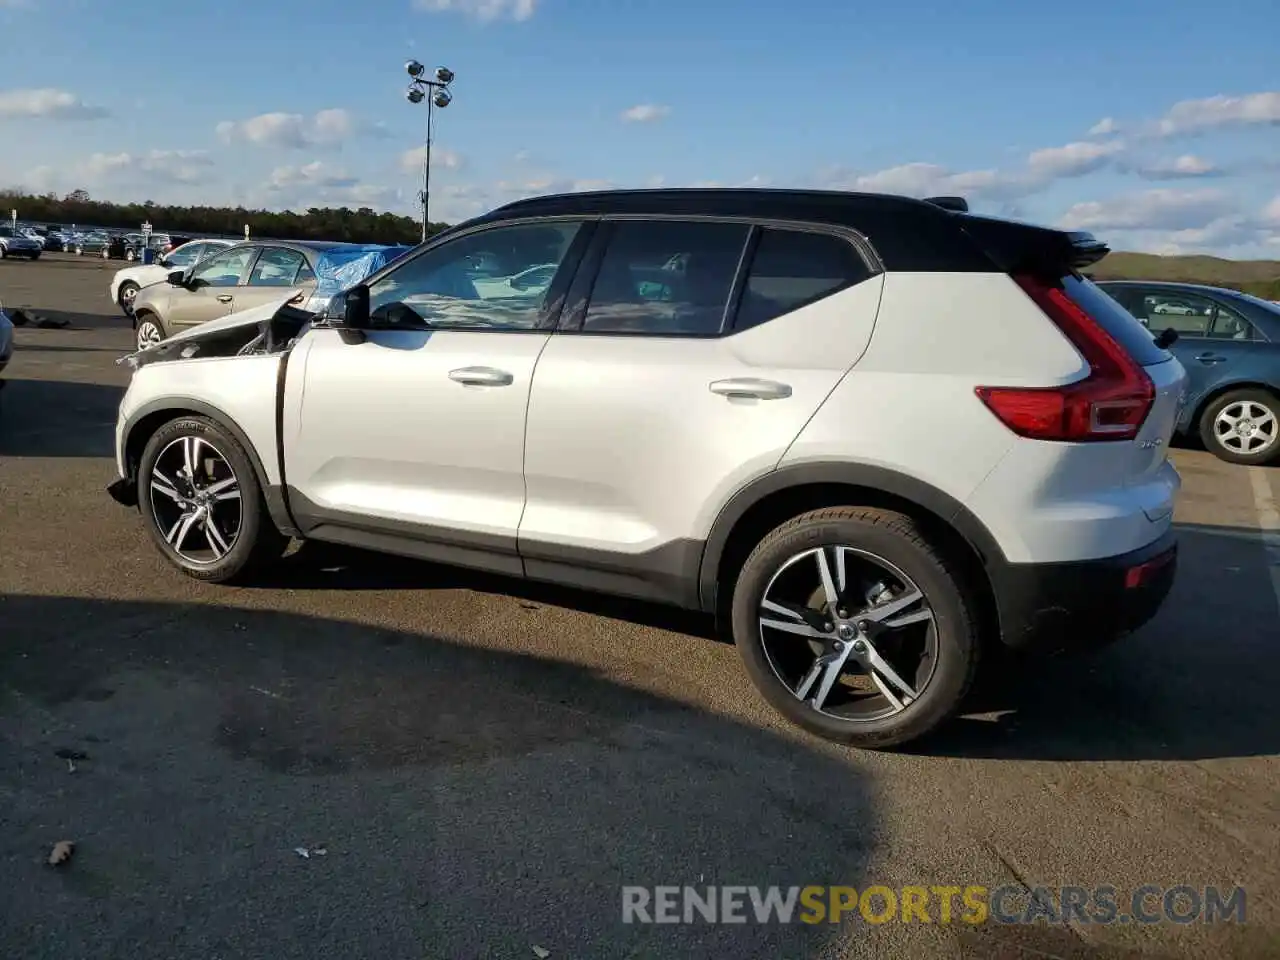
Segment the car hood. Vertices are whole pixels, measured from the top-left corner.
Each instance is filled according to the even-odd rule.
[[[176,360],[188,358],[184,345],[195,344],[238,330],[244,330],[248,337],[254,329],[263,330],[289,303],[299,292],[298,287],[287,291],[268,303],[232,314],[191,327],[143,350],[136,351],[121,358],[118,362],[136,368],[141,365],[156,360]]]

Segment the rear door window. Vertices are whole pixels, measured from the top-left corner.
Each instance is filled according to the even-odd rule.
[[[1065,292],[1118,343],[1125,349],[1135,362],[1147,366],[1163,362],[1169,359],[1171,354],[1156,345],[1153,334],[1116,300],[1109,296],[1088,279],[1080,276],[1068,276],[1063,280]],[[1165,329],[1159,326],[1158,331]]]
[[[871,274],[862,258],[848,241],[834,235],[800,230],[764,228],[755,252],[734,324],[734,330],[743,330],[769,321],[822,299],[867,279]]]

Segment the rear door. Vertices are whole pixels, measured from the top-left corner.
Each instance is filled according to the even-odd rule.
[[[773,469],[805,423],[866,348],[877,311],[882,277],[873,274],[848,236],[792,226],[763,228],[741,220],[617,219],[604,221],[570,292],[560,328],[541,353],[532,383],[525,446],[527,503],[519,530],[519,547],[529,575],[600,585],[599,570],[616,591],[670,600],[691,543],[706,536],[720,504],[750,480]]]
[[[298,297],[299,301],[305,299],[316,286],[316,275],[306,255],[297,249],[282,247],[264,246],[252,266],[246,282],[235,291],[234,310],[239,311],[252,308],[277,299],[285,289],[298,287],[305,291]]]

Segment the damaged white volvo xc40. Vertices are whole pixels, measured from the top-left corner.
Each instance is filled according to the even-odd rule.
[[[290,537],[340,543],[672,604],[713,614],[739,647],[749,677],[780,712],[815,734],[869,748],[901,744],[933,730],[957,710],[986,651],[1057,651],[1106,643],[1147,623],[1170,593],[1177,559],[1172,517],[1180,479],[1166,456],[1187,376],[1165,346],[1078,272],[1107,252],[1094,237],[971,215],[963,201],[804,191],[660,190],[588,193],[522,200],[455,228],[394,261],[312,314],[279,302],[194,329],[141,352],[118,418],[116,500],[134,507],[167,560],[192,577],[226,582],[278,557]]]

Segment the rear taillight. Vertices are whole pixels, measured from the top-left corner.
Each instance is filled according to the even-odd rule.
[[[1034,388],[981,386],[975,389],[980,399],[1014,433],[1031,439],[1072,442],[1133,440],[1151,410],[1155,396],[1154,383],[1138,363],[1058,285],[1050,285],[1030,276],[1015,276],[1016,282],[1070,341],[1089,364],[1090,372],[1084,379],[1059,387]]]

